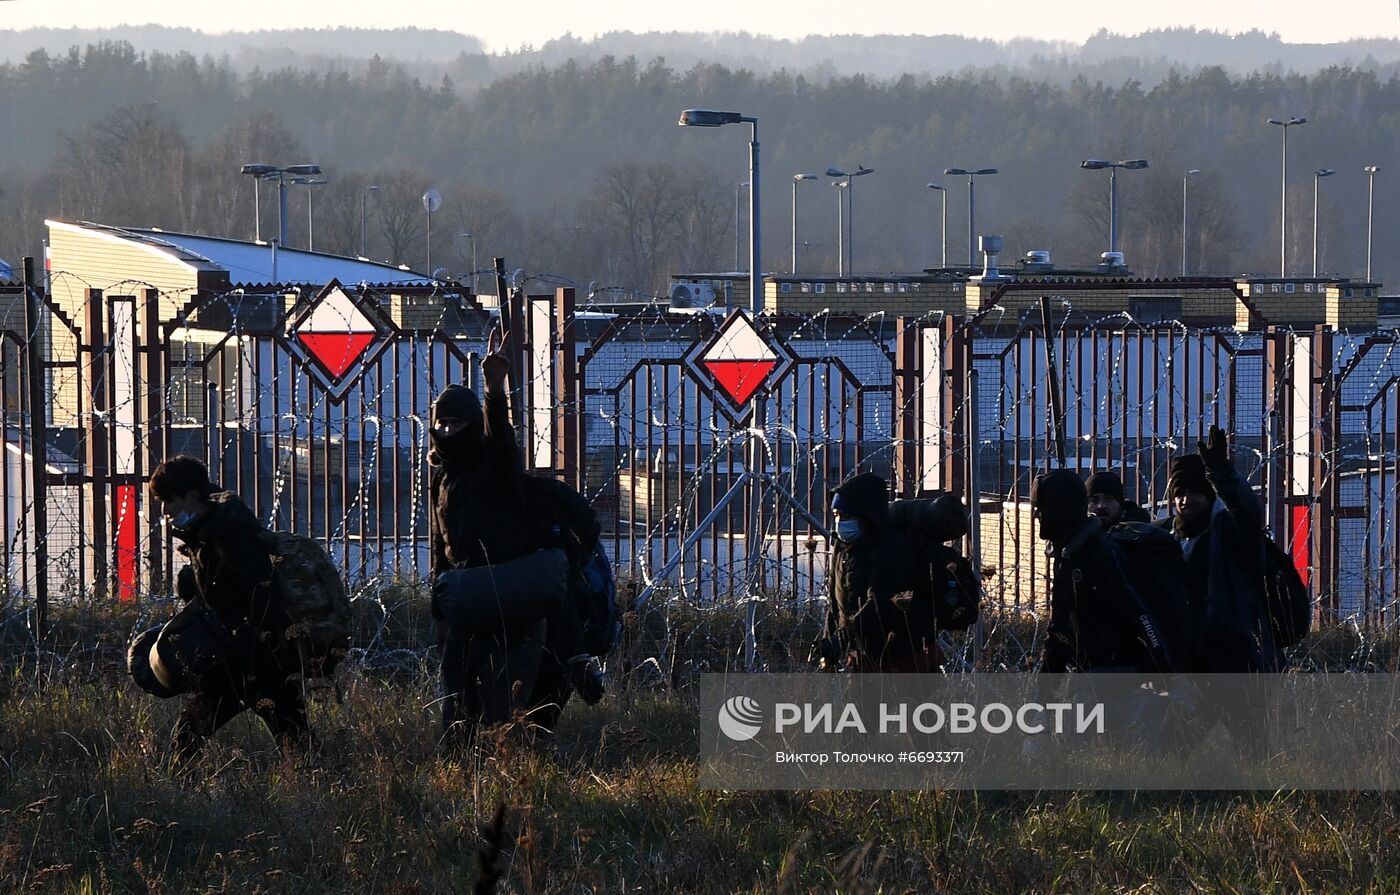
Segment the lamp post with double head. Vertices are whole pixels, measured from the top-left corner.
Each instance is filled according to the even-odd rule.
[[[1000,173],[997,168],[966,169],[961,168],[946,168],[943,174],[954,176],[967,176],[968,180],[968,267],[975,266],[976,237],[975,230],[975,186],[974,177],[981,176],[994,175]]]
[[[1282,131],[1281,186],[1280,239],[1280,278],[1286,278],[1286,243],[1287,239],[1286,186],[1288,131],[1291,127],[1306,124],[1308,120],[1304,117],[1290,117],[1287,121],[1271,118],[1266,121],[1270,124],[1280,126]]]
[[[1373,220],[1374,176],[1381,169],[1376,165],[1365,166],[1364,170],[1368,175],[1367,238],[1366,263],[1366,281],[1370,284],[1372,273]]]
[[[941,259],[940,268],[947,268],[947,189],[942,185],[931,182],[927,184],[927,188],[938,192],[941,199]]]
[[[683,127],[718,127],[730,124],[748,123],[751,129],[750,140],[750,177],[749,216],[751,305],[755,314],[761,312],[763,305],[761,255],[760,190],[759,179],[759,143],[757,135],[757,119],[737,112],[690,109],[682,111],[677,124]]]
[[[1116,162],[1099,159],[1088,159],[1081,162],[1081,169],[1092,170],[1110,169],[1109,243],[1109,253],[1117,253],[1117,214],[1116,191],[1116,171],[1120,168],[1134,170],[1148,167],[1148,162],[1144,159],[1121,160]]]
[[[818,180],[818,175],[800,173],[793,175],[792,194],[792,211],[791,244],[792,258],[790,270],[792,274],[796,274],[798,245],[797,240],[797,187],[799,183]]]
[[[282,167],[264,164],[242,164],[241,173],[253,177],[257,181],[276,178],[278,184],[279,204],[279,219],[278,244],[285,247],[285,235],[288,228],[287,223],[286,175],[297,177],[311,177],[321,174],[321,168],[315,164],[301,164]],[[260,225],[256,235],[260,240]]]
[[[1312,233],[1312,276],[1315,280],[1318,276],[1319,241],[1318,237],[1319,229],[1318,225],[1319,219],[1319,186],[1320,179],[1336,174],[1333,169],[1320,168],[1314,171],[1314,199]]]
[[[844,243],[845,259],[844,268],[846,272],[853,274],[853,181],[855,177],[873,173],[874,168],[868,168],[862,165],[858,165],[855,171],[848,171],[835,167],[829,167],[825,172],[827,176],[837,178],[837,182],[843,185],[846,193],[845,234]]]

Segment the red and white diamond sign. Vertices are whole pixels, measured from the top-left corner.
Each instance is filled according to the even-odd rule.
[[[691,363],[713,379],[720,393],[729,398],[737,408],[747,403],[790,358],[782,347],[772,343],[763,336],[744,313],[736,311],[723,322],[711,340],[691,354]]]
[[[341,394],[349,382],[348,376],[371,353],[370,349],[386,334],[387,327],[378,311],[365,308],[334,280],[294,318],[288,329],[294,349],[320,376],[332,394]]]

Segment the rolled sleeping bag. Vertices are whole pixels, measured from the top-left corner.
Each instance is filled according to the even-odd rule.
[[[168,698],[178,695],[176,691],[168,689],[156,676],[151,666],[150,657],[152,649],[163,626],[155,626],[140,633],[134,638],[129,646],[127,658],[128,672],[138,687],[147,692],[160,698]]]
[[[568,595],[569,562],[563,551],[558,549],[543,549],[515,560],[483,566],[453,569],[440,574],[434,583],[439,609],[448,623],[469,633],[518,636],[557,609]]]
[[[164,688],[175,693],[189,693],[198,690],[205,675],[228,674],[227,662],[231,638],[211,608],[199,601],[190,601],[163,626],[149,651],[149,664],[155,677]]]

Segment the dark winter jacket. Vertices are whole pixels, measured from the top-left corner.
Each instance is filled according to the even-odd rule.
[[[1149,523],[1153,521],[1149,512],[1144,508],[1135,502],[1126,500],[1122,501],[1122,508],[1120,522],[1134,522]]]
[[[434,577],[452,568],[482,566],[516,559],[547,545],[548,538],[526,495],[524,469],[509,417],[506,395],[488,393],[485,402],[484,427],[479,448],[468,458],[449,459],[436,449],[428,456],[433,469],[431,479],[431,571]],[[435,595],[433,606],[434,618],[441,618]]]
[[[862,667],[904,668],[909,659],[926,653],[936,663],[937,657],[932,599],[927,575],[910,539],[902,530],[890,526],[885,482],[870,474],[853,477],[835,491],[844,500],[843,515],[858,518],[864,523],[861,535],[853,543],[836,542],[832,557],[832,597],[827,616],[826,635],[838,639],[844,649],[855,652]]]
[[[1186,560],[1190,622],[1198,648],[1187,670],[1205,673],[1278,671],[1283,657],[1274,642],[1264,603],[1263,515],[1258,499],[1231,463],[1207,468],[1207,475],[1217,495],[1206,530],[1190,538],[1181,530],[1176,516],[1158,523],[1171,529],[1181,542]]]
[[[1146,607],[1146,601],[1136,592],[1123,550],[1105,535],[1098,518],[1087,518],[1067,540],[1052,551],[1055,563],[1051,602],[1051,617],[1041,670],[1051,673],[1062,673],[1071,665],[1083,672],[1109,668],[1128,668],[1145,673],[1178,671],[1176,661],[1167,644],[1163,625]]]
[[[264,631],[285,628],[289,621],[272,600],[272,562],[261,536],[266,529],[238,496],[229,491],[211,495],[209,509],[195,520],[187,530],[175,529],[175,535],[184,542],[180,550],[190,561],[188,571],[183,571],[177,583],[179,596],[186,601],[200,597],[217,615],[226,628],[234,630],[251,621],[255,630]]]

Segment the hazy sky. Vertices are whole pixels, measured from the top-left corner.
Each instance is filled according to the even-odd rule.
[[[941,0],[841,0],[700,0],[694,3],[671,0],[527,0],[520,2],[440,0],[236,0],[226,3],[155,0],[0,0],[0,28],[85,27],[155,23],[214,32],[326,26],[436,28],[476,35],[493,51],[536,45],[567,32],[584,38],[609,31],[745,31],[786,38],[815,34],[962,34],[1002,39],[1021,36],[1080,41],[1103,27],[1127,35],[1158,27],[1187,26],[1234,32],[1258,29],[1275,32],[1289,42],[1330,42],[1356,37],[1400,37],[1400,0],[1213,0],[1160,0],[1150,3],[1109,3],[1098,0],[1006,0],[984,4],[954,4]]]

